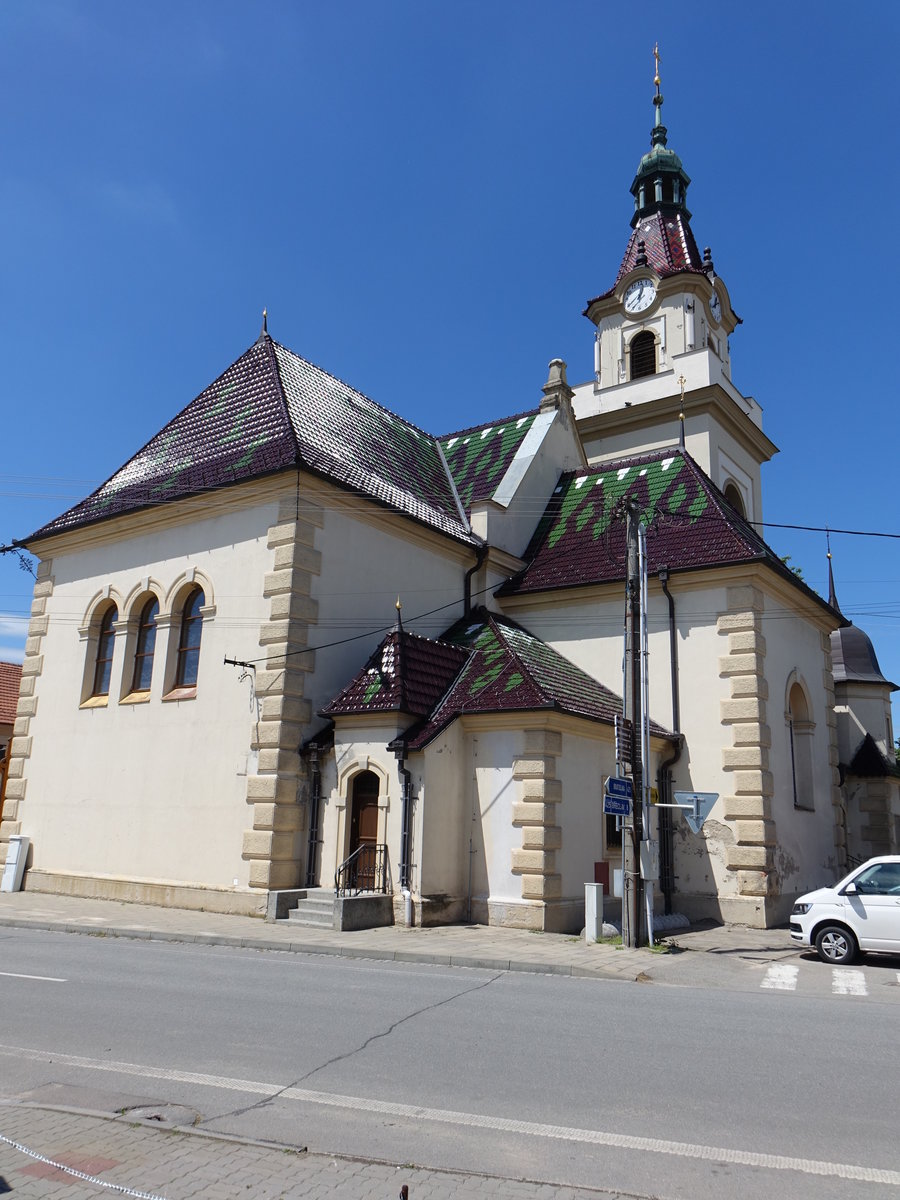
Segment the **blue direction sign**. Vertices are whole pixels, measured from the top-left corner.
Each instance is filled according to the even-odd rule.
[[[718,797],[718,793],[674,792],[674,801],[682,810],[688,823],[695,834],[699,833],[701,828]]]
[[[630,800],[633,796],[632,782],[629,778],[615,777],[607,777],[605,788],[606,795],[613,797],[625,798]]]
[[[604,795],[603,806],[603,810],[604,814],[621,816],[624,817],[629,815],[631,810],[631,802],[629,798],[610,795],[607,791]]]

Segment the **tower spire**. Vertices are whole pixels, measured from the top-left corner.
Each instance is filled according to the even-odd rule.
[[[826,537],[828,568],[828,581],[829,587],[828,602],[831,607],[842,616],[843,616],[838,603],[836,595],[832,565],[832,555],[830,547],[830,532],[826,528]]]
[[[662,109],[664,98],[661,91],[660,58],[658,43],[653,48],[655,93],[653,99],[655,113],[651,136],[651,150],[642,159],[630,188],[636,203],[631,227],[636,227],[644,218],[657,213],[681,213],[686,220],[691,220],[686,205],[686,194],[690,181],[680,159],[667,145],[667,129],[662,120]]]
[[[654,82],[656,90],[653,100],[655,111],[654,127],[651,136],[651,145],[667,146],[667,129],[662,123],[662,107],[664,99],[660,89],[661,83],[660,70],[659,66],[661,58],[657,41],[654,48],[653,53],[655,63]]]

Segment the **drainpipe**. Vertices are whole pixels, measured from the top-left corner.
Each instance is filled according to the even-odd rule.
[[[471,598],[471,584],[473,575],[480,569],[483,564],[489,550],[489,546],[487,542],[483,542],[476,547],[476,561],[472,568],[466,571],[464,581],[464,618],[468,618],[471,614],[472,605]]]
[[[677,739],[671,756],[660,764],[657,774],[657,784],[661,804],[671,804],[671,779],[670,768],[680,760],[683,746],[683,736],[680,732],[680,707],[678,675],[677,642],[674,599],[668,588],[669,570],[667,566],[661,566],[658,575],[669,609],[670,660],[672,719]],[[671,915],[674,889],[674,835],[672,814],[673,810],[669,808],[659,808],[661,860],[660,866],[661,886],[664,896],[664,912]]]
[[[310,759],[310,793],[308,846],[306,876],[306,888],[316,887],[316,864],[319,830],[318,830],[321,793],[321,774],[319,764],[319,747],[314,741],[308,748]]]
[[[401,892],[404,898],[404,917],[406,926],[411,928],[414,923],[410,878],[411,842],[411,813],[412,799],[411,774],[405,765],[405,755],[404,748],[400,747],[395,752],[398,762],[398,771],[401,778],[401,854],[399,871]]]

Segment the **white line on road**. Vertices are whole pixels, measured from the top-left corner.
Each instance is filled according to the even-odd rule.
[[[900,1171],[687,1143],[539,1123],[382,1101],[371,1098],[338,1095],[267,1083],[137,1064],[99,1060],[49,1051],[0,1044],[0,1053],[33,1061],[52,1061],[54,1065],[65,1065],[122,1074],[296,1100],[300,1102],[369,1113],[376,1112],[420,1122],[424,1121],[611,1147],[615,1149],[657,1153],[670,1156],[778,1170],[793,1170],[807,1175],[835,1177],[855,1181],[887,1184],[900,1189]]]
[[[847,995],[864,996],[868,994],[865,976],[863,970],[848,968],[833,968],[832,975],[832,992],[837,995]]]
[[[783,990],[792,991],[796,989],[799,972],[799,967],[785,964],[772,964],[768,968],[760,986],[765,989]]]
[[[46,977],[34,975],[8,972],[0,972],[0,976],[41,981],[54,982],[67,982],[66,978]]]

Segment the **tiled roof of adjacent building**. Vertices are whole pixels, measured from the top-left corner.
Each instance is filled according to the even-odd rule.
[[[25,540],[35,540],[125,513],[195,495],[292,467],[305,468],[457,539],[474,543],[475,539],[462,515],[436,439],[264,335],[171,421],[99,489]],[[466,466],[474,485],[484,474],[471,462]]]
[[[363,669],[322,712],[329,716],[400,711],[421,717],[396,741],[414,750],[422,748],[456,718],[464,714],[520,712],[551,709],[610,724],[622,710],[622,699],[516,623],[480,608],[456,624],[438,641],[396,630],[387,636]],[[652,731],[659,736],[672,736],[655,723]]]
[[[0,725],[13,725],[15,721],[22,670],[22,664],[2,661],[0,665]]]
[[[625,578],[626,522],[619,514],[622,500],[637,500],[647,532],[648,570],[652,576],[664,565],[671,571],[692,570],[760,560],[765,562],[827,609],[827,603],[793,574],[748,523],[730,505],[697,463],[683,449],[667,448],[606,463],[595,470],[564,474],[524,556],[527,566],[499,590],[500,595],[531,593],[621,580]]]

